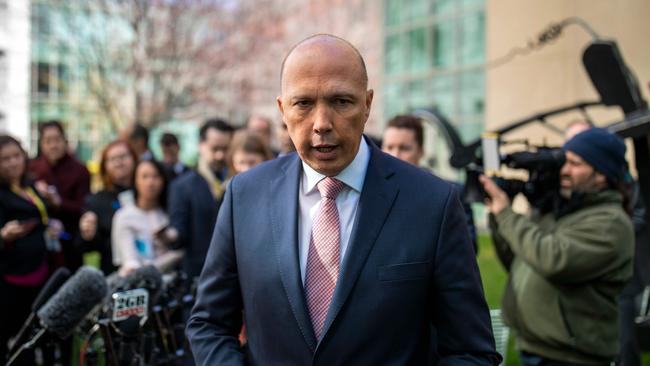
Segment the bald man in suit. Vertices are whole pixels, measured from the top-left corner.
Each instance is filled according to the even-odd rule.
[[[197,301],[186,330],[198,365],[211,365],[497,365],[501,359],[495,351],[488,312],[461,205],[450,184],[380,151],[363,133],[374,94],[369,89],[365,65],[359,52],[347,41],[331,35],[315,35],[299,43],[289,53],[282,64],[282,92],[276,101],[297,152],[264,164],[234,178],[228,188],[199,284]],[[236,339],[244,319],[249,339],[244,349]]]

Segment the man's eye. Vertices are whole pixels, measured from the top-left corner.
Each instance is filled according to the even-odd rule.
[[[311,105],[310,101],[306,100],[299,100],[295,102],[294,105],[300,108],[304,108],[309,106]]]
[[[346,106],[351,104],[352,102],[351,100],[342,98],[338,98],[334,100],[334,103],[339,106]]]

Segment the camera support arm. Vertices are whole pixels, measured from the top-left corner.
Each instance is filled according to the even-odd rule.
[[[459,169],[464,168],[476,160],[478,150],[481,146],[481,139],[477,139],[466,145],[463,144],[456,130],[453,126],[441,113],[436,107],[429,109],[421,109],[415,110],[412,114],[431,124],[438,126],[443,133],[447,142],[451,149],[450,165],[455,168]],[[505,134],[529,124],[533,122],[537,122],[559,134],[562,133],[558,128],[548,123],[546,119],[549,117],[578,109],[586,115],[586,109],[591,106],[602,105],[602,103],[597,101],[590,101],[588,102],[579,102],[574,104],[553,109],[545,112],[537,113],[514,122],[507,124],[494,132],[500,135]]]

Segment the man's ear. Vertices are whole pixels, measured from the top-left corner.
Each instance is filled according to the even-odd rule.
[[[373,100],[374,92],[372,89],[368,89],[370,90],[367,90],[365,103],[366,107],[366,111],[365,114],[366,118],[368,118],[370,113],[372,101]]]
[[[608,182],[606,177],[601,173],[597,171],[594,171],[595,175],[595,181],[598,187],[601,188],[605,188],[608,186]]]
[[[283,118],[283,124],[284,122],[284,112],[283,107],[282,100],[281,96],[277,96],[276,98],[276,102],[280,112]]]

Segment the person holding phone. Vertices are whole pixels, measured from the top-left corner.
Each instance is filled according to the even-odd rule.
[[[7,135],[0,135],[0,341],[0,361],[6,360],[7,340],[16,334],[27,317],[32,303],[49,274],[50,270],[47,258],[47,243],[56,243],[62,228],[60,222],[50,219],[45,200],[34,186],[26,179],[27,155],[17,140]]]

